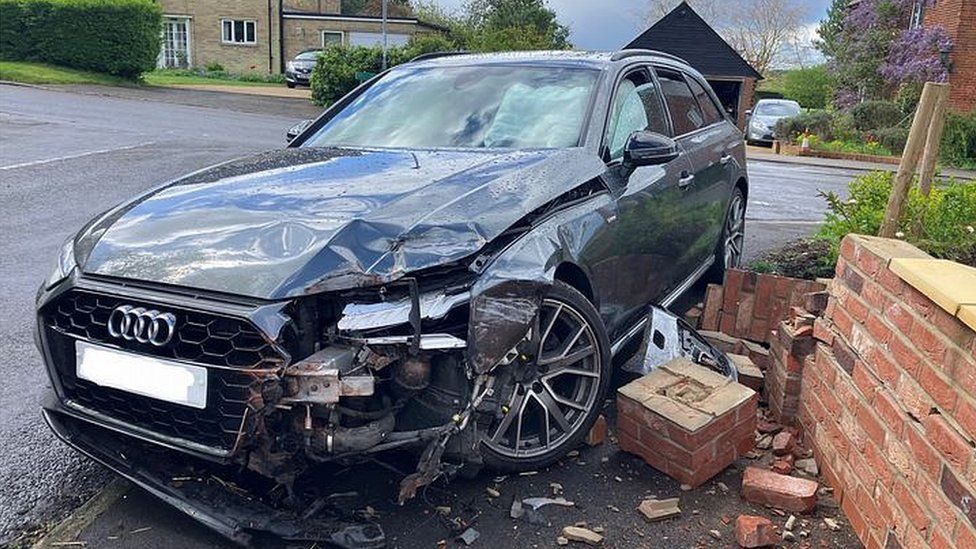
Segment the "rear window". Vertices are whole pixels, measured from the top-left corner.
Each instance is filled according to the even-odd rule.
[[[315,60],[321,52],[319,51],[313,51],[309,52],[303,52],[296,56],[296,59],[301,60]]]
[[[683,77],[680,73],[662,69],[657,69],[656,71],[666,103],[670,112],[675,135],[680,136],[695,131],[705,125],[705,119],[697,100]]]
[[[723,116],[710,95],[694,78],[687,78],[689,84],[696,98],[703,113],[705,125],[710,125],[718,122],[722,120]]]

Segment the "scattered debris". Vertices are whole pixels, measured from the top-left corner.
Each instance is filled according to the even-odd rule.
[[[764,455],[763,454],[754,450],[751,450],[747,452],[742,456],[744,457],[751,460],[755,460],[760,458]]]
[[[487,493],[489,497],[496,498],[500,497],[500,492],[493,488],[490,487],[486,488],[486,493]]]
[[[621,512],[620,511],[619,507],[612,505],[607,505],[607,509],[613,512],[617,513]]]
[[[748,515],[740,515],[736,520],[735,531],[736,539],[741,548],[755,548],[764,547],[775,544],[779,538],[775,530],[774,524],[768,519],[763,517]]]
[[[82,541],[60,541],[58,542],[52,542],[49,544],[53,547],[86,547],[88,542]]]
[[[480,533],[473,528],[469,527],[458,537],[464,544],[469,546],[473,543],[480,537]]]
[[[529,476],[533,476],[538,474],[538,471],[524,471],[519,473],[519,476],[523,476],[524,477]]]
[[[780,432],[783,428],[783,426],[775,422],[772,422],[765,419],[760,418],[757,422],[757,431],[763,434],[770,434],[774,435]]]
[[[549,484],[549,486],[553,495],[561,495],[563,491],[563,486],[559,483],[553,482]]]
[[[603,444],[606,438],[608,429],[606,418],[602,414],[598,416],[596,421],[588,433],[585,439],[585,443],[589,446],[597,446]]]
[[[786,530],[782,532],[782,540],[788,542],[792,542],[796,540],[796,536],[795,535],[792,531]]]
[[[517,498],[514,498],[511,505],[510,512],[510,518],[515,519],[520,519],[524,514],[524,510],[523,506],[522,501]]]
[[[788,431],[781,431],[772,439],[772,446],[773,454],[777,456],[784,456],[792,453],[795,448],[796,444],[794,435]]]
[[[746,500],[755,503],[762,504],[795,512],[803,513],[811,511],[817,505],[817,494],[818,484],[813,481],[784,475],[754,467],[747,467],[743,475],[741,494]]]
[[[602,544],[604,536],[584,527],[574,526],[565,526],[562,531],[562,537],[570,541],[582,542],[588,545],[595,546]]]
[[[537,510],[546,505],[557,505],[567,507],[571,507],[575,505],[575,502],[569,501],[562,497],[555,498],[539,497],[534,497],[522,500],[522,504],[527,505],[534,510]]]
[[[688,491],[692,490],[692,486],[687,484],[681,484],[680,486],[680,490],[683,491]]]
[[[792,531],[794,528],[797,520],[796,516],[791,514],[787,520],[784,526],[785,530]]]
[[[756,444],[756,448],[760,450],[768,450],[772,447],[773,437],[770,435],[761,435],[757,440]]]
[[[718,540],[721,540],[722,536],[720,531],[712,529],[713,530],[709,530],[709,534],[714,538]]]
[[[841,528],[840,524],[834,519],[828,517],[823,519],[824,524],[827,526],[829,530],[834,531],[839,531]]]
[[[556,541],[557,545],[561,546],[565,546],[569,544],[569,540],[566,538],[562,536],[557,536]]]
[[[596,533],[603,534],[604,532],[604,527],[600,526],[595,526],[592,530]]]
[[[796,468],[802,471],[811,476],[815,477],[819,475],[819,468],[814,458],[807,458],[796,460],[794,464]]]
[[[147,526],[145,527],[138,528],[136,529],[131,531],[130,534],[136,534],[146,532],[152,530],[152,526]]]
[[[729,491],[729,487],[723,482],[720,481],[716,483],[716,485],[722,493],[728,493]]]
[[[738,373],[738,382],[758,392],[762,391],[764,384],[764,376],[763,372],[753,361],[750,357],[738,354],[728,354],[727,356],[732,362]]]
[[[772,464],[771,469],[780,474],[787,475],[791,473],[794,466],[792,453],[775,459]]]
[[[674,498],[659,500],[653,498],[643,500],[637,509],[645,518],[649,522],[667,519],[681,514],[681,510],[678,506],[679,498]]]

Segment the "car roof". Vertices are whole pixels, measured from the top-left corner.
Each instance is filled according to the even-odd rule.
[[[769,98],[758,100],[757,104],[762,103],[779,103],[798,104],[798,102],[794,100],[785,99]]]
[[[593,68],[604,68],[619,61],[636,57],[643,57],[674,62],[677,61],[686,66],[687,64],[671,55],[649,50],[626,50],[619,52],[606,52],[563,50],[544,50],[540,51],[527,51],[484,53],[455,53],[445,52],[421,56],[411,63],[411,67],[458,66],[473,66],[503,64],[542,64],[558,66]]]

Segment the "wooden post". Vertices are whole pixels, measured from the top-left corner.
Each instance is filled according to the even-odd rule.
[[[908,193],[927,135],[936,96],[935,83],[927,82],[924,87],[919,104],[915,113],[909,136],[895,177],[891,194],[886,208],[885,215],[879,236],[889,238],[894,237],[898,228],[898,224]]]
[[[945,122],[945,113],[948,101],[950,88],[948,84],[932,84],[937,93],[931,119],[928,129],[926,142],[922,156],[919,180],[921,194],[927,197],[930,192],[933,179]]]

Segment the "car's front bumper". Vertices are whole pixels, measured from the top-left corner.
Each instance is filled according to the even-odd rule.
[[[291,83],[303,85],[309,85],[311,73],[301,73],[290,71],[286,71],[285,76],[286,81]]]
[[[209,480],[224,474],[231,474],[233,470],[190,457],[181,449],[182,455],[132,438],[130,433],[120,434],[119,430],[65,405],[50,391],[43,403],[43,417],[59,439],[78,451],[103,465],[203,524],[241,545],[251,545],[261,536],[272,535],[287,541],[317,542],[335,546],[362,549],[386,547],[385,538],[382,528],[373,524],[357,524],[326,519],[304,519],[297,513],[276,509],[254,498],[247,497],[221,483]],[[212,473],[209,478],[199,473],[206,468]]]

